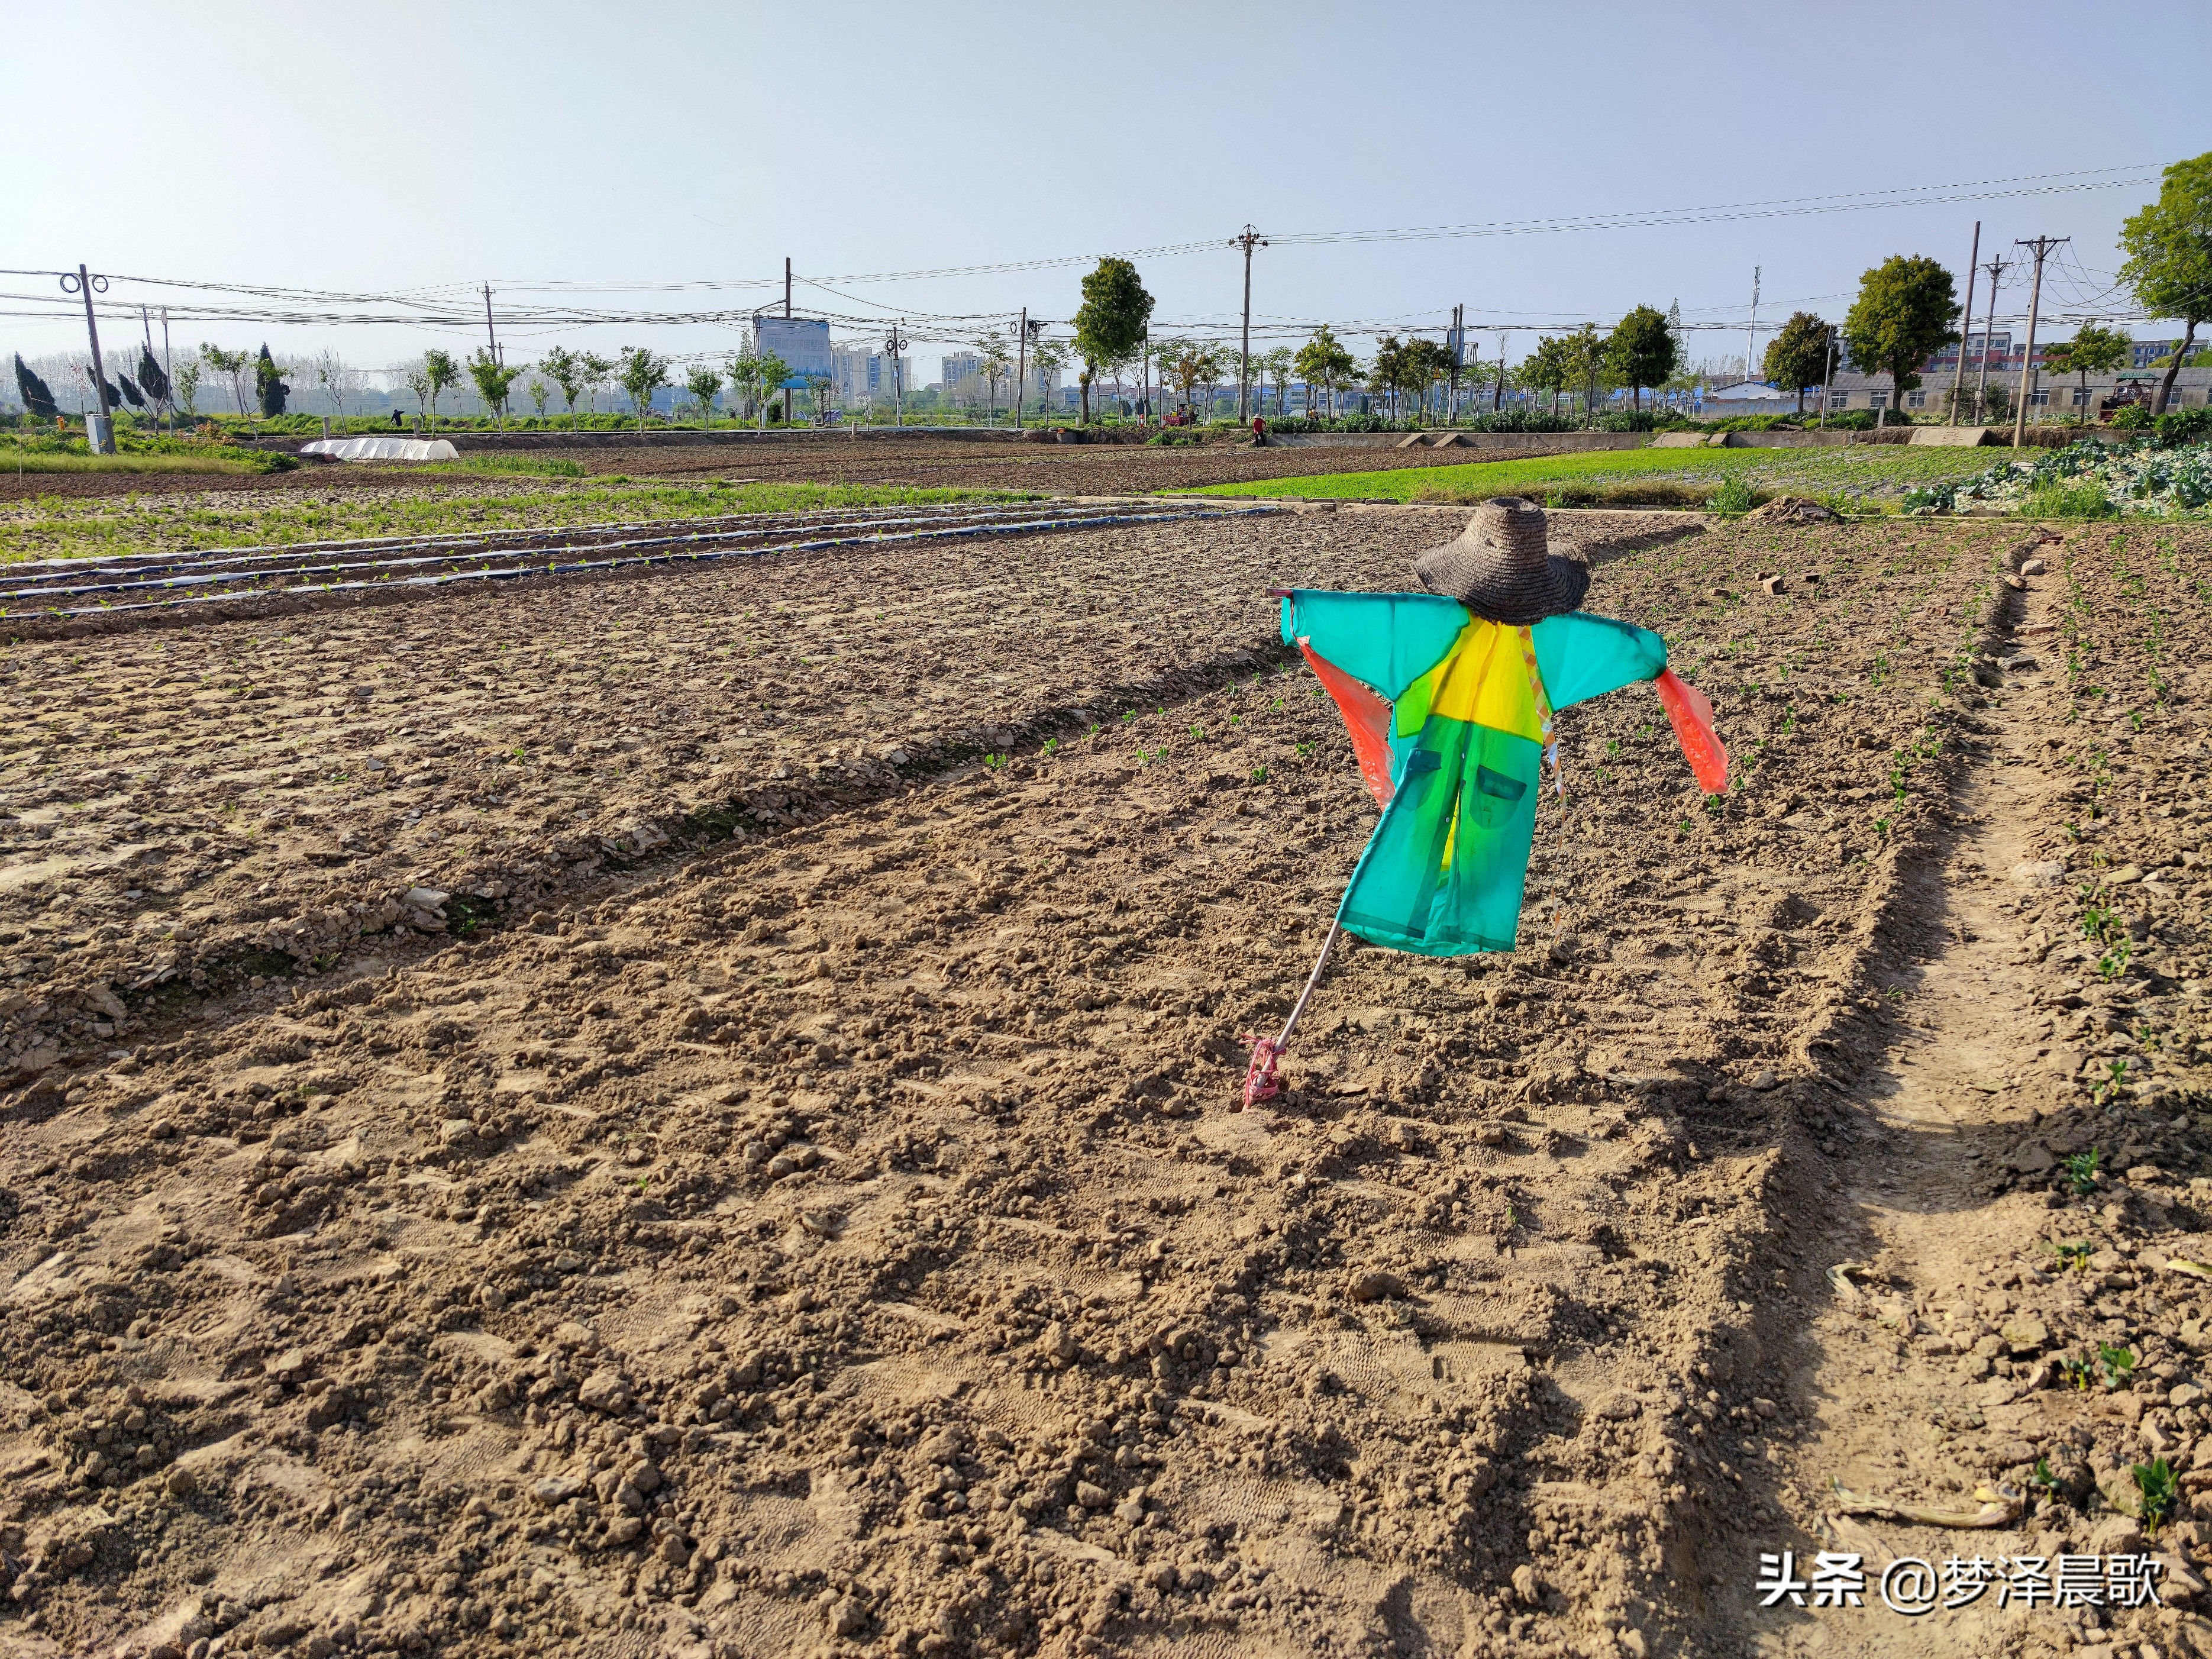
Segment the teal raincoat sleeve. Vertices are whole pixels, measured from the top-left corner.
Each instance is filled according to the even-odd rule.
[[[1547,618],[1532,626],[1531,635],[1545,690],[1555,711],[1638,681],[1653,679],[1668,666],[1665,643],[1659,635],[1623,622],[1577,611]]]

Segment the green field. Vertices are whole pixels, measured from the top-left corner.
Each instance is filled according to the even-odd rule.
[[[276,492],[169,494],[85,499],[32,498],[0,506],[0,562],[243,545],[267,546],[337,539],[667,520],[732,514],[805,511],[822,508],[988,502],[1034,499],[1022,493],[973,489],[805,484],[634,483],[618,477],[573,484],[563,478],[455,478],[448,489],[398,483],[388,491],[353,487],[320,496],[303,489]]]
[[[1966,477],[1985,468],[1993,457],[1988,450],[1857,445],[1833,448],[1653,449],[1609,451],[1387,471],[1284,477],[1176,493],[1265,497],[1346,498],[1437,503],[1466,503],[1515,494],[1556,505],[1699,506],[1723,483],[1736,479],[1760,495],[1787,492],[1831,499],[1860,511],[1883,511],[1909,489],[1926,483]]]

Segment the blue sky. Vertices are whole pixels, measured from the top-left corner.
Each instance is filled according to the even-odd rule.
[[[779,297],[783,258],[811,278],[972,266],[1193,242],[1223,245],[1139,261],[1164,331],[1232,323],[1242,267],[1225,241],[1247,221],[1275,234],[1501,222],[1798,198],[2118,167],[2132,177],[2206,148],[2203,88],[2212,15],[2203,4],[2138,3],[2127,11],[2041,3],[1422,5],[1005,4],[744,6],[103,4],[8,7],[16,149],[0,263],[357,293],[495,283],[499,302],[640,310],[743,309]],[[1838,317],[1862,270],[1891,252],[1929,253],[1960,271],[1977,216],[1988,249],[2038,232],[2072,235],[2045,308],[2080,307],[2110,286],[2118,222],[2153,192],[2140,187],[1654,228],[1267,248],[1256,256],[1253,307],[1262,330],[1435,325],[1459,301],[1478,325],[1512,324],[1516,358],[1540,332],[1679,299],[1689,320],[1742,323],[1759,265],[1764,320],[1800,306]],[[798,289],[799,305],[844,316],[936,315],[908,327],[921,368],[994,312],[1072,313],[1082,266]],[[303,353],[331,344],[364,365],[480,338],[465,325],[337,326],[247,321],[180,324],[180,334]],[[728,350],[734,330],[702,322],[508,331],[511,349],[649,341],[665,352]],[[67,315],[0,318],[0,349],[56,350],[82,342]],[[530,283],[714,280],[778,284],[684,292],[530,292]],[[191,303],[191,291],[117,283],[111,301]],[[1693,356],[1743,351],[1735,330],[1692,335]],[[7,292],[46,295],[52,277],[14,276]]]

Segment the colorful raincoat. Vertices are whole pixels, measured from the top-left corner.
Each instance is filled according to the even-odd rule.
[[[1342,927],[1374,943],[1420,954],[1443,956],[1514,949],[1546,752],[1556,758],[1555,711],[1639,680],[1654,680],[1699,784],[1711,793],[1725,787],[1727,755],[1712,730],[1706,699],[1669,672],[1661,636],[1630,624],[1575,611],[1518,628],[1474,617],[1457,599],[1424,593],[1370,594],[1299,590],[1284,598],[1282,637],[1297,645],[1344,714],[1363,776],[1384,812],[1357,866],[1337,916]]]

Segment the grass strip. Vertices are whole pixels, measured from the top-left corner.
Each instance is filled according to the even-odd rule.
[[[1502,495],[1523,495],[1555,506],[1609,505],[1701,506],[1723,483],[1733,479],[1766,495],[1787,491],[1823,497],[1841,496],[1850,511],[1881,510],[1913,487],[1971,476],[1987,465],[1987,456],[1975,450],[1899,446],[1856,446],[1833,448],[1611,451],[1385,471],[1283,477],[1167,493],[1263,497],[1346,498],[1466,505]]]
[[[346,538],[518,529],[554,529],[616,522],[653,522],[743,513],[779,513],[834,508],[993,503],[1037,499],[1029,492],[772,483],[636,483],[617,475],[581,484],[539,477],[462,481],[451,489],[409,483],[389,490],[350,489],[324,497],[297,491],[106,497],[92,500],[37,498],[0,507],[0,562],[247,545],[264,546]]]

